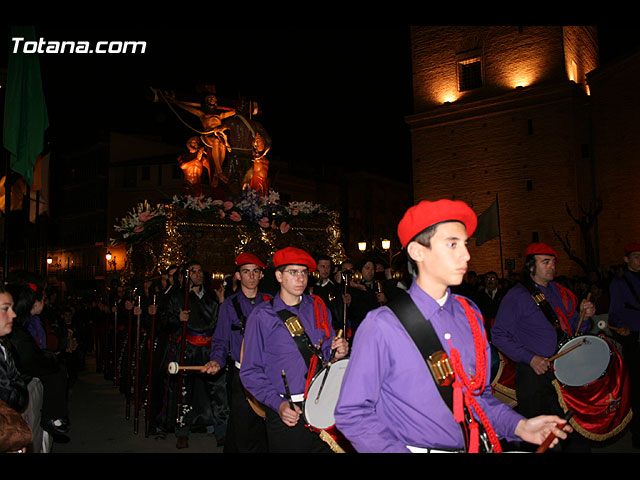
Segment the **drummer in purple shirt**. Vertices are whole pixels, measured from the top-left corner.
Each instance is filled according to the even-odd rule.
[[[446,354],[454,365],[456,384],[464,379],[478,379],[477,384],[465,384],[461,391],[465,406],[473,405],[476,426],[479,422],[489,434],[494,451],[502,451],[498,437],[511,441],[523,439],[540,445],[551,432],[560,438],[566,438],[566,433],[560,429],[566,422],[558,416],[541,416],[531,419],[524,418],[492,395],[489,375],[490,353],[478,308],[469,300],[452,294],[448,286],[461,284],[470,256],[465,243],[477,226],[477,217],[468,205],[459,201],[441,200],[436,202],[423,201],[408,210],[398,226],[398,236],[409,257],[415,280],[409,290],[409,295],[425,318],[430,320]],[[464,451],[466,442],[459,424],[438,391],[434,380],[416,345],[390,309],[385,305],[368,313],[356,334],[335,413],[336,425],[358,452],[389,452]],[[454,402],[453,411],[460,411],[460,402]]]
[[[309,274],[316,269],[316,262],[306,251],[292,247],[287,247],[276,252],[273,257],[276,279],[280,284],[280,290],[271,301],[258,305],[247,319],[243,362],[240,371],[240,378],[246,389],[260,402],[266,406],[265,421],[270,453],[285,452],[331,452],[330,447],[320,437],[305,426],[301,409],[307,378],[313,375],[313,367],[321,365],[317,355],[311,355],[308,365],[299,347],[278,312],[284,311],[284,317],[296,316],[313,346],[320,351],[323,359],[329,360],[332,350],[336,350],[335,359],[343,358],[349,353],[346,339],[336,337],[331,325],[331,316],[321,299],[304,294]],[[283,371],[289,388],[288,393],[283,378]]]
[[[518,401],[518,411],[527,417],[535,416],[544,411],[562,415],[563,411],[559,404],[557,392],[551,382],[555,379],[549,358],[555,354],[562,339],[558,332],[565,332],[565,339],[574,336],[580,322],[580,314],[584,310],[585,318],[580,328],[581,332],[587,331],[591,324],[589,318],[596,312],[593,302],[583,300],[579,305],[577,298],[571,291],[554,281],[556,265],[558,255],[552,247],[543,243],[533,243],[527,248],[521,283],[513,287],[503,298],[491,331],[493,345],[516,363],[516,393]],[[564,451],[589,452],[590,448],[587,440],[577,434],[570,435],[570,440],[561,444]],[[532,297],[537,290],[541,292],[553,309],[560,328],[554,326]]]
[[[632,407],[633,412],[640,412],[640,345],[639,341],[640,333],[640,243],[630,243],[624,246],[624,260],[626,267],[623,275],[615,278],[611,281],[610,290],[609,323],[612,328],[614,337],[622,347],[622,354],[629,371]],[[632,444],[633,448],[640,448],[640,419],[635,414],[631,422]]]
[[[270,298],[259,291],[259,283],[263,276],[263,270],[266,266],[259,257],[251,253],[246,252],[238,255],[235,259],[236,269],[235,278],[239,283],[240,288],[224,300],[219,311],[217,327],[212,338],[210,361],[204,366],[204,373],[215,374],[226,365],[228,357],[231,362],[229,366],[230,414],[228,430],[224,447],[224,453],[262,453],[267,451],[266,435],[263,419],[251,407],[239,378],[239,373],[246,320],[256,306]]]

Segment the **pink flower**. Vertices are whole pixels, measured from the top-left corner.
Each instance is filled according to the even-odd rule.
[[[280,225],[280,230],[282,234],[284,234],[288,232],[290,228],[290,226],[288,223],[284,222],[283,221]]]
[[[294,208],[292,211],[292,215],[297,216],[299,214],[299,210],[298,208]]]
[[[241,216],[235,211],[231,213],[230,218],[233,221],[237,222],[241,220]]]
[[[266,217],[264,217],[260,219],[259,224],[262,228],[268,228],[270,224],[269,219]]]
[[[141,213],[139,217],[139,220],[143,223],[153,218],[154,214],[148,211],[145,211]]]
[[[134,228],[134,232],[137,233],[139,233],[143,231],[144,229],[143,225],[138,225]]]
[[[231,209],[233,207],[233,203],[230,201],[225,201],[223,205],[224,205],[224,209],[227,210]]]
[[[221,208],[219,211],[220,218],[223,219],[225,218],[225,213]]]

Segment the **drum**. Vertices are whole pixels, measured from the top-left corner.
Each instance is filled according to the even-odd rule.
[[[341,388],[342,382],[348,363],[348,358],[344,358],[334,362],[321,370],[315,375],[309,386],[303,408],[304,416],[306,421],[310,426],[320,430],[325,430],[335,425],[334,411],[337,403]]]
[[[557,392],[560,405],[565,412],[569,410],[573,411],[574,415],[570,422],[574,429],[584,437],[594,441],[604,441],[617,435],[627,427],[632,417],[630,388],[628,371],[620,353],[612,343],[608,343],[611,354],[610,362],[604,375],[585,385],[574,387],[561,384],[557,379],[552,382]],[[585,343],[565,355],[568,357],[589,345]],[[595,348],[586,350],[602,356]],[[600,358],[600,364],[605,362]],[[594,372],[592,377],[598,373]]]
[[[502,402],[507,404],[514,408],[517,406],[517,398],[515,390],[515,363],[491,344],[492,366],[492,376],[491,385],[493,395]]]
[[[554,375],[561,384],[572,387],[584,386],[602,377],[608,369],[612,353],[608,343],[602,337],[590,335],[579,335],[568,340],[559,348],[558,357],[553,362]]]
[[[262,418],[266,418],[266,407],[261,403],[247,390],[243,387],[245,394],[247,400],[255,414]],[[240,359],[240,363],[242,363],[244,350],[244,338],[241,345]]]

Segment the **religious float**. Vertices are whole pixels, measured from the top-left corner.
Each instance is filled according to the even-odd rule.
[[[197,259],[207,272],[232,272],[235,268],[233,261],[236,255],[248,250],[268,261],[278,249],[288,246],[300,247],[313,255],[328,253],[337,263],[347,258],[342,243],[338,212],[315,203],[304,201],[281,202],[279,193],[269,188],[267,153],[271,145],[271,139],[263,126],[252,117],[255,106],[242,100],[232,108],[219,106],[212,86],[204,86],[202,103],[179,102],[171,95],[153,89],[156,101],[164,101],[177,117],[196,134],[186,141],[187,151],[177,159],[184,174],[185,194],[173,196],[172,201],[153,205],[145,200],[136,206],[114,226],[116,237],[111,239],[111,245],[122,244],[126,245],[127,261],[121,276],[122,283],[136,283],[145,278],[156,277],[170,265]],[[199,118],[203,129],[193,128],[179,115],[176,106]],[[207,190],[203,188],[202,179],[208,180]],[[205,190],[211,191],[212,195],[205,195]]]

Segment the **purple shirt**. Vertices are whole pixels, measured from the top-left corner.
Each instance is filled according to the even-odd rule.
[[[256,306],[264,301],[264,294],[258,292],[255,299],[248,299],[241,289],[239,290],[224,300],[220,308],[218,316],[218,322],[212,340],[210,360],[218,363],[221,367],[225,365],[229,353],[233,362],[240,362],[240,356],[243,338],[241,330],[241,324],[232,299],[237,298],[240,308],[246,319]]]
[[[47,349],[47,337],[46,332],[38,315],[30,315],[30,319],[27,328],[37,344],[41,349]]]
[[[556,331],[543,312],[536,304],[528,291],[522,284],[518,284],[509,290],[501,302],[495,321],[491,329],[492,343],[513,361],[529,364],[534,355],[538,355],[549,358],[556,353],[558,346],[558,340]],[[569,308],[565,307],[555,282],[550,282],[547,287],[537,285],[548,301],[554,309],[559,308],[567,315],[573,310],[574,305],[569,300]],[[579,305],[575,305],[575,310],[569,319],[573,335],[579,323]],[[581,329],[582,333],[590,328],[590,320],[584,320]]]
[[[292,336],[276,312],[285,309],[297,316],[314,345],[322,345],[322,353],[325,359],[329,359],[334,332],[331,328],[331,315],[327,310],[330,337],[325,339],[325,330],[316,328],[313,297],[304,294],[299,309],[285,305],[279,294],[275,295],[272,307],[271,302],[264,302],[257,306],[248,318],[245,333],[244,356],[240,371],[240,376],[243,386],[260,402],[277,412],[280,405],[284,400],[286,392],[281,372],[286,371],[287,382],[292,396],[303,394],[305,390],[305,377],[308,370],[304,360]]]
[[[633,294],[624,278],[615,278],[611,281],[610,288],[610,295],[609,318],[610,324],[617,327],[627,327],[634,331],[640,331],[640,304]],[[640,277],[636,274],[626,269],[624,276],[628,281],[640,297]]]
[[[409,453],[408,446],[427,448],[454,449],[465,448],[460,426],[454,420],[452,412],[442,399],[431,374],[417,347],[402,325],[388,307],[380,307],[368,313],[357,331],[335,411],[336,425],[358,452],[375,453]],[[442,307],[414,282],[408,292],[425,318],[429,319],[446,353],[450,355],[451,347],[444,334],[450,334],[451,344],[459,351],[462,363],[468,375],[475,371],[475,350],[469,321],[461,304],[448,290],[447,300]],[[490,350],[487,342],[486,348],[487,362],[482,366],[487,372],[486,384],[482,395],[476,397],[498,436],[513,441],[517,439],[514,435],[516,424],[524,418],[492,395],[489,372]],[[474,310],[479,311],[473,303],[469,302]]]

